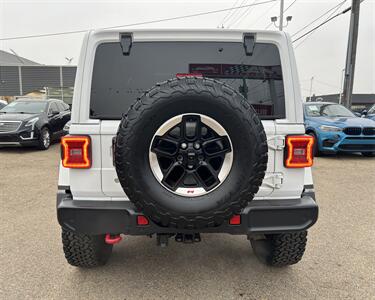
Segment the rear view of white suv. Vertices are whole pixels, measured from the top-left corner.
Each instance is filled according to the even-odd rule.
[[[305,135],[300,91],[297,71],[290,39],[284,32],[246,32],[237,30],[106,30],[89,32],[84,39],[76,79],[69,136],[62,139],[62,157],[57,198],[57,213],[62,232],[64,250],[67,261],[76,267],[92,267],[106,263],[114,245],[121,240],[121,234],[156,236],[157,244],[165,247],[172,236],[178,242],[190,243],[200,241],[200,233],[224,233],[244,235],[249,239],[256,255],[265,263],[276,266],[283,266],[297,263],[304,253],[308,228],[316,222],[318,213],[311,173],[313,138]]]

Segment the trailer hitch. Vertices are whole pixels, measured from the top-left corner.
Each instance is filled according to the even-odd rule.
[[[201,241],[200,233],[194,233],[190,234],[184,233],[177,233],[175,237],[175,241],[178,242],[180,242],[188,244],[199,242]]]

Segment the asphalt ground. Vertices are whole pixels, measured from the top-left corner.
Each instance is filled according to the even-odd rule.
[[[189,245],[178,244],[172,241],[167,248],[157,248],[155,238],[141,237],[125,237],[123,242],[115,246],[112,257],[106,266],[97,269],[81,270],[67,265],[62,250],[59,226],[56,219],[55,200],[58,172],[59,146],[54,144],[47,152],[28,149],[0,149],[0,299],[224,299],[375,299],[375,159],[354,155],[330,156],[316,159],[313,173],[317,197],[320,207],[320,215],[317,224],[309,231],[308,246],[302,261],[297,265],[281,269],[264,266],[255,258],[246,237],[221,234],[203,234],[201,243]]]

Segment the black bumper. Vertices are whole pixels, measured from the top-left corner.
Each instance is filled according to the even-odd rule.
[[[26,130],[20,130],[20,131],[9,133],[0,133],[0,146],[33,146],[38,145],[38,138],[39,132],[35,131],[34,131],[32,135],[32,131]]]
[[[90,234],[103,234],[110,233],[115,234],[122,233],[130,235],[148,235],[158,233],[189,233],[193,232],[210,233],[218,233],[241,234],[249,235],[256,234],[265,234],[289,232],[306,230],[316,222],[318,217],[318,206],[315,201],[313,192],[304,193],[300,199],[282,200],[255,200],[249,203],[249,205],[241,211],[241,225],[230,225],[228,221],[220,226],[196,230],[186,230],[168,227],[162,227],[155,224],[151,221],[145,226],[141,226],[137,225],[137,216],[141,215],[130,201],[82,201],[72,200],[72,196],[63,190],[59,190],[57,197],[57,212],[58,220],[61,226],[74,232]]]

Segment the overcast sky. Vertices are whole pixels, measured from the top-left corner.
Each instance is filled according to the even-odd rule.
[[[60,32],[120,25],[222,9],[237,6],[267,1],[266,0],[188,1],[117,1],[53,0],[37,1],[33,0],[13,1],[0,0],[0,38]],[[350,12],[338,17],[310,35],[305,41],[301,40],[295,43],[295,52],[301,81],[302,95],[309,96],[310,78],[314,75],[313,94],[338,93],[340,89],[342,70],[345,64]],[[224,28],[264,29],[270,22],[270,17],[279,15],[279,1],[256,6],[251,9],[243,8],[231,15],[226,12],[141,26],[137,28],[217,28],[225,17]],[[83,33],[66,35],[6,41],[0,41],[0,49],[7,51],[13,50],[19,55],[43,64],[67,64],[65,57],[73,58],[72,64],[77,64]],[[375,0],[365,0],[361,5],[358,46],[354,88],[354,93],[375,93]],[[297,0],[285,14],[294,17],[285,30],[293,34],[331,8],[344,0]],[[339,11],[351,5],[351,0],[347,0]],[[285,0],[285,8],[289,6],[294,0]],[[312,25],[317,25],[330,15],[328,15]],[[296,35],[297,38],[312,26]],[[272,25],[269,29],[277,29]]]

